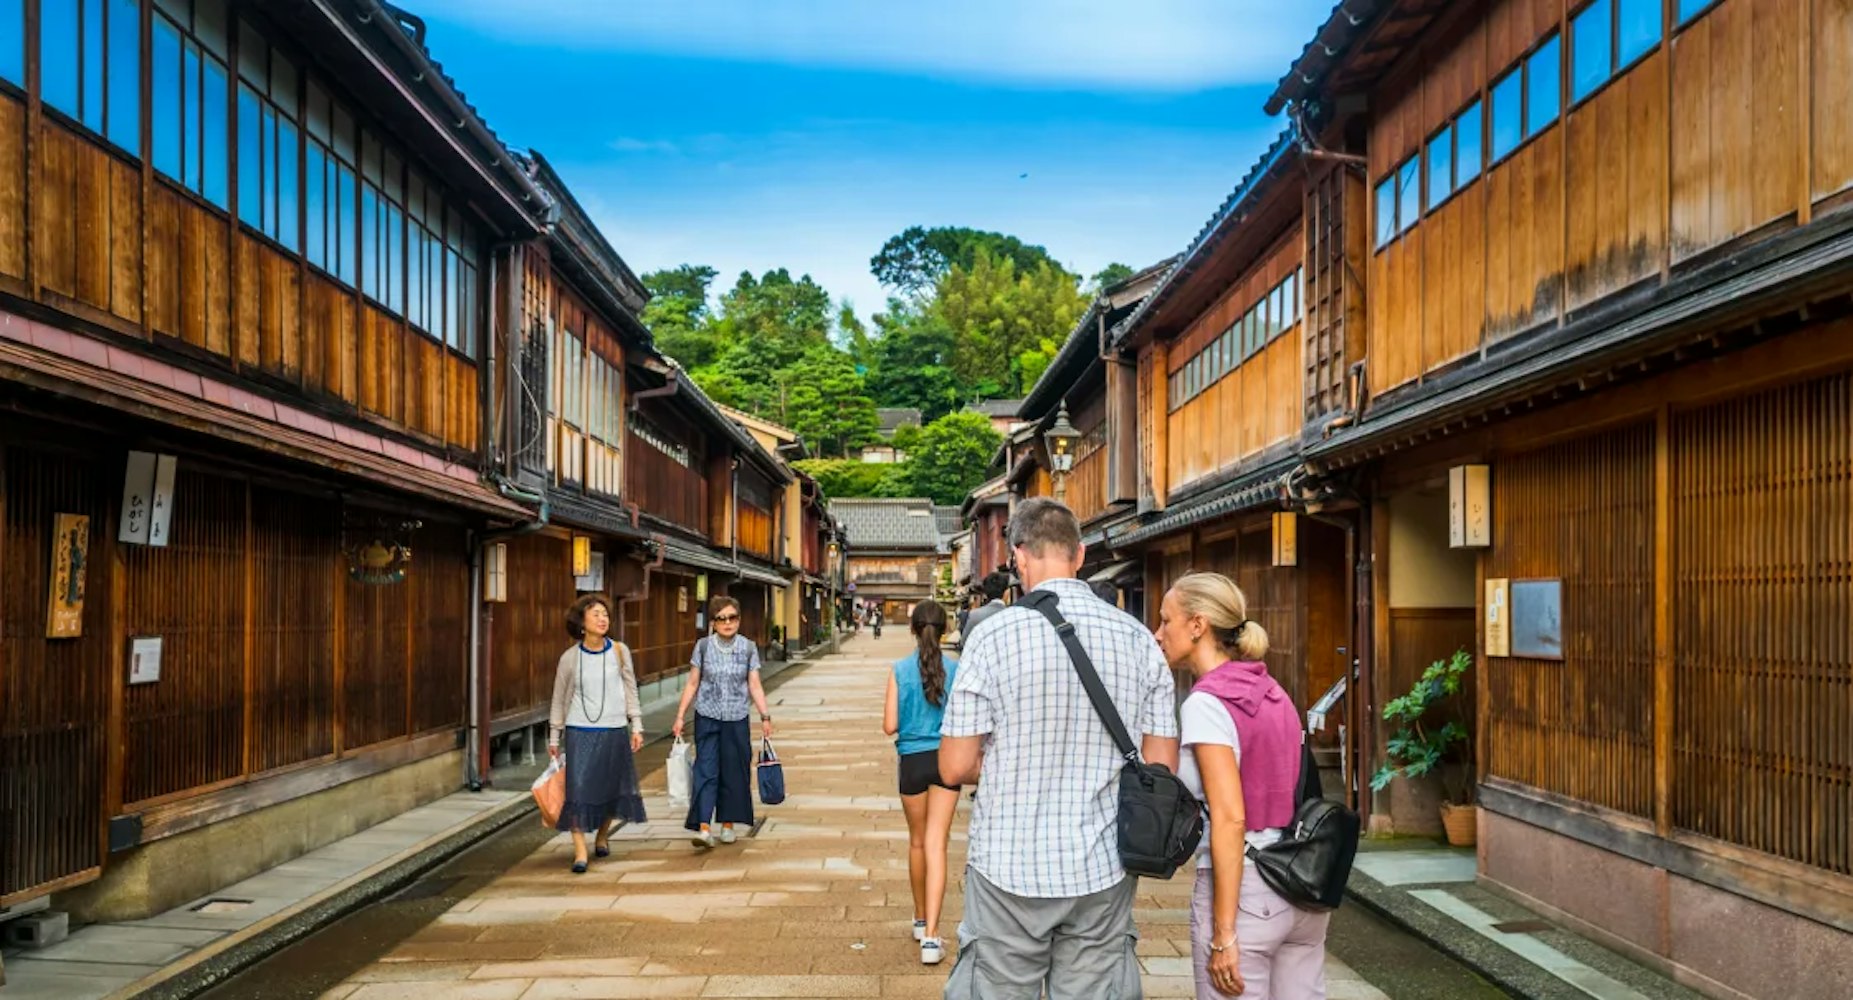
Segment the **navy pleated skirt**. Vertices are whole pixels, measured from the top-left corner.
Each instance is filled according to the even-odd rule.
[[[613,729],[568,727],[564,735],[566,799],[555,829],[566,831],[596,832],[605,820],[614,819],[632,823],[644,823],[646,816],[627,727]]]

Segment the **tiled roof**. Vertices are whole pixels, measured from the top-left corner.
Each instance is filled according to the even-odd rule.
[[[933,507],[938,533],[943,536],[955,535],[964,529],[959,506],[937,506]]]
[[[916,408],[877,408],[877,413],[880,424],[880,433],[890,434],[902,426],[920,426],[922,421],[922,412]]]
[[[967,409],[992,418],[1013,417],[1017,415],[1024,401],[1020,399],[989,399],[976,402],[970,405]]]
[[[850,550],[864,549],[869,550],[917,549],[928,552],[935,551],[940,547],[941,534],[938,528],[935,507],[930,499],[887,499],[864,498],[831,501],[830,513],[844,528]]]

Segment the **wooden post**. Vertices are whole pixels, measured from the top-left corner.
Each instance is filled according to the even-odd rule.
[[[255,624],[256,578],[254,559],[255,540],[253,490],[248,479],[244,485],[244,550],[242,562],[244,606],[243,623],[243,687],[244,701],[243,722],[244,738],[243,771],[248,776],[258,772],[255,734],[257,675]]]
[[[1656,415],[1654,531],[1654,697],[1653,723],[1654,743],[1654,816],[1656,831],[1662,837],[1670,836],[1672,829],[1671,802],[1671,760],[1673,747],[1672,684],[1674,641],[1671,623],[1671,587],[1672,583],[1670,495],[1670,409],[1663,403]]]

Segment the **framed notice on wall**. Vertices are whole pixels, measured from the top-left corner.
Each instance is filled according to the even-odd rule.
[[[1562,583],[1560,579],[1535,579],[1511,581],[1511,655],[1520,658],[1562,661],[1563,657],[1563,633],[1561,595]]]
[[[1511,653],[1511,620],[1509,582],[1507,578],[1490,578],[1485,581],[1484,632],[1484,652],[1487,657],[1509,657]]]
[[[46,634],[47,638],[75,638],[82,636],[83,614],[89,533],[89,519],[87,515],[60,513],[54,516]]]

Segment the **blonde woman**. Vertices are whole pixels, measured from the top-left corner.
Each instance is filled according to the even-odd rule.
[[[713,633],[697,642],[673,727],[674,735],[680,739],[691,702],[696,711],[693,793],[685,825],[696,848],[711,849],[718,843],[711,825],[720,824],[719,844],[734,844],[736,824],[751,827],[754,821],[752,794],[754,759],[748,720],[749,699],[761,718],[763,736],[769,739],[773,730],[760,674],[761,660],[756,644],[741,635],[740,603],[728,596],[715,596],[709,604]]]
[[[566,630],[577,641],[559,659],[549,719],[549,754],[559,758],[563,740],[566,766],[566,800],[555,829],[571,832],[575,850],[572,872],[583,875],[589,866],[586,832],[596,830],[594,849],[600,859],[609,855],[609,839],[614,820],[642,823],[646,818],[633,756],[642,747],[641,708],[634,666],[628,648],[610,637],[612,621],[610,601],[602,595],[586,595],[575,602],[566,615]]]
[[[1198,1000],[1243,997],[1321,1000],[1325,997],[1324,948],[1329,914],[1298,910],[1270,888],[1243,856],[1247,846],[1265,846],[1278,840],[1295,812],[1303,733],[1295,706],[1261,661],[1269,647],[1263,627],[1247,619],[1245,597],[1232,581],[1216,573],[1192,573],[1181,578],[1164,597],[1156,636],[1172,666],[1190,670],[1198,680],[1182,706],[1180,778],[1207,806],[1210,826],[1199,855],[1192,909],[1193,966]]]

